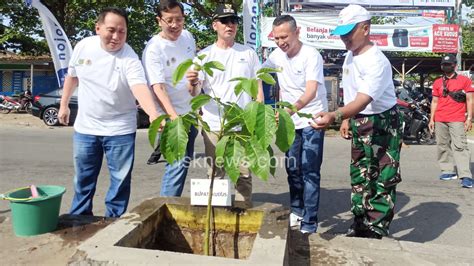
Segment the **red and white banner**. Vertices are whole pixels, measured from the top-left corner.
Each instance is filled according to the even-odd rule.
[[[453,24],[434,24],[433,27],[433,43],[432,52],[452,53],[456,53],[458,51],[459,35],[459,25]]]
[[[457,52],[458,47],[459,29],[458,25],[442,24],[436,24],[432,25],[371,25],[371,40],[377,44],[382,50],[389,51],[405,51],[428,52],[436,52],[453,53]],[[337,17],[294,16],[300,29],[300,40],[307,45],[313,46],[319,49],[328,49],[345,50],[345,47],[339,36],[331,36],[330,34],[335,28],[337,24]],[[273,17],[264,17],[262,21],[261,43],[263,47],[276,47],[271,34]]]

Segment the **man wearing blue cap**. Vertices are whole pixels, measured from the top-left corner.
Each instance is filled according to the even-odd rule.
[[[340,133],[343,138],[352,140],[350,172],[352,191],[352,206],[351,210],[355,216],[354,222],[348,231],[347,236],[363,237],[380,239],[388,234],[388,229],[394,215],[394,207],[396,196],[396,186],[401,180],[399,168],[402,128],[401,117],[396,105],[396,97],[392,79],[391,64],[378,47],[369,40],[371,16],[367,10],[358,5],[349,5],[340,12],[338,25],[332,34],[340,36],[348,51],[343,66],[343,75],[342,79],[345,105],[334,112],[323,112],[315,115],[312,126],[316,128],[325,128],[334,122],[341,123]]]

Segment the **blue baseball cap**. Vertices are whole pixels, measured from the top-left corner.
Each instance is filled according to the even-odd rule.
[[[371,19],[371,15],[366,9],[359,5],[351,4],[344,8],[339,14],[338,26],[331,33],[331,35],[345,35],[351,32],[357,24],[357,23],[369,20]]]

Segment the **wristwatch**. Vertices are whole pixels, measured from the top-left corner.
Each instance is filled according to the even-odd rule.
[[[342,123],[343,117],[343,112],[338,109],[335,112],[335,122],[338,123]]]

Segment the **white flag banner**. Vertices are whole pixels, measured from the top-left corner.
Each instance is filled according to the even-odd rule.
[[[243,24],[244,44],[250,47],[255,50],[257,47],[257,38],[258,40],[257,31],[257,18],[258,0],[243,0]]]
[[[72,47],[67,37],[65,32],[60,25],[57,20],[47,7],[46,7],[38,0],[25,0],[26,4],[35,8],[38,10],[47,41],[53,61],[58,81],[60,88],[64,83],[64,79],[67,72],[68,65],[72,52]]]

